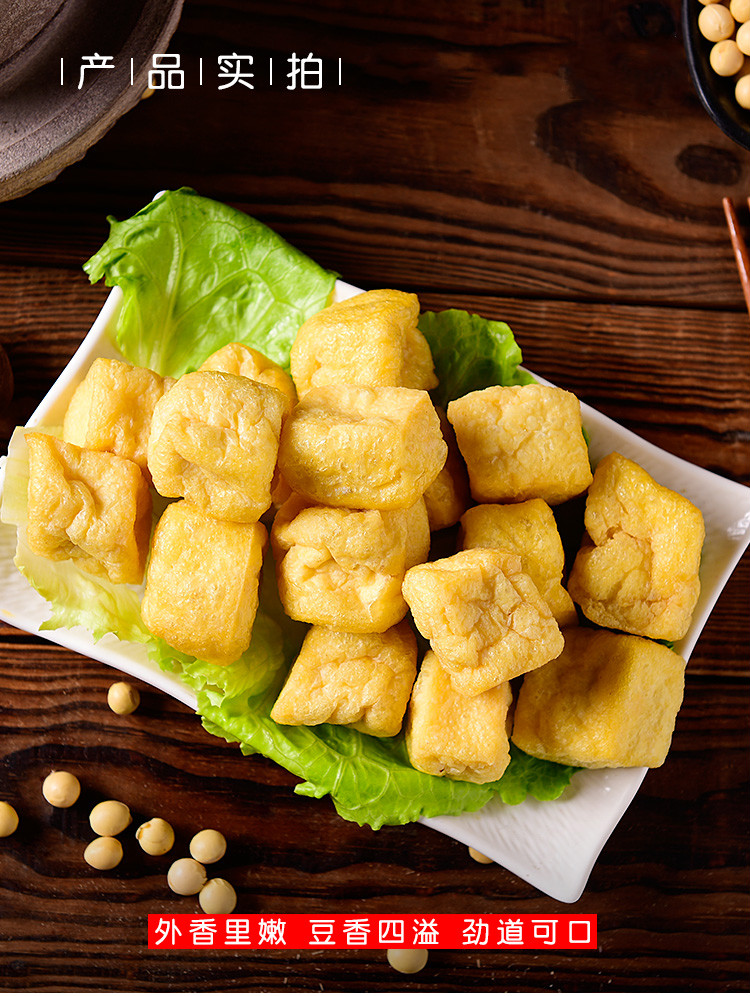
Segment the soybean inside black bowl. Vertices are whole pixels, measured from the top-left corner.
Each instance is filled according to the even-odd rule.
[[[727,135],[745,149],[750,149],[750,110],[740,107],[734,96],[735,81],[733,77],[720,77],[711,67],[709,59],[713,43],[702,37],[698,27],[698,17],[704,6],[697,0],[683,0],[682,13],[682,30],[688,66],[695,88],[704,107],[716,125]]]

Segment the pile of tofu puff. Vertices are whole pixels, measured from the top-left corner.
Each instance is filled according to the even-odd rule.
[[[291,353],[291,376],[253,348],[235,342],[214,353],[199,369],[174,380],[117,360],[97,358],[73,395],[60,436],[29,431],[28,542],[35,553],[57,560],[74,558],[82,569],[117,584],[145,585],[141,613],[148,630],[177,650],[217,665],[230,665],[248,648],[258,604],[259,577],[270,530],[279,594],[287,616],[311,625],[270,715],[279,725],[341,724],[375,737],[394,737],[403,727],[411,765],[431,775],[482,783],[498,780],[509,763],[510,740],[533,757],[582,767],[659,766],[665,759],[683,693],[685,661],[667,645],[686,634],[699,592],[698,572],[704,535],[702,515],[687,499],[653,480],[640,466],[614,452],[602,460],[592,475],[577,397],[552,385],[494,386],[457,398],[439,413],[427,392],[437,385],[430,349],[418,326],[418,297],[395,290],[374,290],[328,306],[301,326]],[[564,553],[552,508],[586,493],[585,536],[564,588]],[[430,561],[431,533],[458,524],[456,553]],[[153,527],[152,489],[169,501]],[[429,646],[421,662],[409,615]]]

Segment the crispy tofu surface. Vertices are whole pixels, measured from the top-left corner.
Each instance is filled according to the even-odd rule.
[[[435,654],[431,651],[426,654],[413,690],[406,722],[406,744],[412,767],[429,774],[478,783],[494,782],[503,774],[510,761],[507,719],[512,699],[510,685],[507,681],[476,695],[467,696],[454,689],[449,672],[442,668]]]
[[[279,452],[279,468],[291,489],[313,503],[357,509],[398,509],[413,506],[434,480],[445,462],[447,451],[436,412],[426,392],[402,387],[367,388],[341,384],[311,389],[305,394],[284,424]]]
[[[369,510],[363,511],[307,505],[299,496],[294,496],[278,511],[271,533],[277,572],[279,594],[286,612],[291,618],[356,633],[383,632],[398,623],[408,611],[400,589],[406,570],[428,557],[430,540],[426,508],[421,499],[409,509],[385,511]]]
[[[315,625],[309,630],[299,654],[271,711],[272,720],[281,724],[314,726],[323,723],[345,725],[377,737],[392,737],[399,732],[416,674],[417,652],[416,638],[407,623],[402,623],[381,634],[353,634]]]
[[[685,661],[666,646],[639,637],[582,627],[564,632],[566,647],[557,659],[525,676],[516,706],[512,739],[517,746],[530,755],[555,762],[590,768],[643,766],[658,767],[664,762],[669,748],[677,714],[683,698]]]
[[[463,549],[480,548],[505,549],[520,556],[523,571],[529,575],[547,603],[561,628],[575,624],[577,616],[573,600],[562,585],[564,565],[564,550],[551,508],[542,499],[532,499],[523,503],[504,505],[491,504],[475,506],[467,510],[461,519],[461,544]]]
[[[154,412],[148,450],[148,461],[156,490],[166,497],[183,497],[216,518],[248,523],[256,521],[271,505],[271,486],[275,469],[282,417],[288,404],[286,397],[275,389],[243,377],[215,371],[197,371],[183,376],[157,404]]]
[[[141,609],[144,622],[150,631],[176,649],[211,663],[227,665],[239,658],[249,645],[258,603],[258,582],[267,535],[264,525],[221,521],[208,516],[203,509],[183,500],[167,505],[155,529],[147,575],[146,590]]]
[[[495,386],[468,394],[449,403],[447,412],[468,470],[472,494],[477,503],[518,502],[540,497],[551,505],[559,504],[584,492],[592,480],[587,448],[582,432],[580,405],[575,395],[561,389],[544,385],[531,384],[520,386]]]
[[[657,483],[641,466],[614,452],[599,463],[586,503],[585,524],[589,538],[578,553],[569,580],[569,592],[587,617],[599,625],[657,639],[676,640],[682,638],[688,630],[700,591],[699,568],[705,532],[702,514],[687,498]]]
[[[86,571],[116,583],[138,584],[142,581],[150,537],[152,504],[148,485],[141,470],[134,462],[107,452],[89,451],[46,433],[26,433],[29,455],[28,519],[27,536],[32,551],[51,560],[73,560]]]
[[[281,367],[259,351],[242,343],[230,343],[211,354],[198,369],[202,371],[209,370],[245,377],[280,391],[288,400],[287,412],[297,403],[297,396],[291,377]]]
[[[370,291],[331,305],[306,321],[301,327],[291,350],[291,372],[300,397],[312,388],[342,383],[368,387],[404,387],[429,390],[438,385],[428,344],[417,326],[419,303],[416,295],[396,290],[383,289]]]
[[[466,695],[475,695],[546,663],[562,651],[563,638],[549,607],[528,575],[522,571],[520,556],[505,551],[492,549],[474,549],[460,552],[450,557],[414,567],[407,572],[402,590],[419,630],[429,641],[442,667],[449,671],[454,689]]]
[[[86,449],[111,452],[135,462],[150,480],[147,464],[147,454],[152,415],[156,404],[174,382],[172,378],[163,378],[153,371],[113,359],[97,358],[93,362],[84,379],[74,393],[64,418],[63,439]]]

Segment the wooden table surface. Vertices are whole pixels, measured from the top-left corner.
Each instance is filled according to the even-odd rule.
[[[2,438],[31,415],[89,327],[107,292],[89,284],[80,267],[106,237],[105,215],[129,216],[161,189],[186,184],[258,216],[324,265],[363,287],[395,286],[417,292],[425,306],[468,308],[510,322],[530,367],[659,446],[728,478],[750,484],[750,335],[721,205],[723,195],[744,206],[750,189],[750,158],[712,125],[691,87],[679,36],[679,2],[423,2],[188,0],[172,47],[186,67],[186,89],[160,92],[123,117],[94,149],[47,187],[0,206],[0,336],[15,374],[15,395],[2,414]],[[748,990],[749,560],[746,556],[727,585],[689,663],[685,698],[667,763],[651,773],[601,854],[582,898],[571,907],[550,899],[497,865],[475,865],[461,844],[417,825],[373,831],[340,820],[329,801],[297,798],[292,775],[206,734],[191,711],[143,685],[141,710],[123,719],[106,708],[110,669],[6,626],[0,632],[0,797],[15,800],[24,825],[0,846],[0,991],[128,991],[723,992]],[[145,817],[159,812],[173,821],[182,844],[201,826],[219,826],[231,841],[223,872],[240,891],[239,913],[596,913],[600,940],[598,952],[434,952],[420,975],[398,976],[379,952],[160,952],[146,950],[146,914],[194,911],[165,887],[166,858],[148,866],[132,852],[114,873],[96,873],[80,860],[89,832],[86,805],[52,812],[40,797],[41,780],[53,766],[77,772],[88,799],[123,798]],[[217,91],[215,78],[199,86],[195,67],[227,51],[254,53],[257,66],[312,52],[331,69],[342,59],[342,85],[331,76],[322,90],[288,91],[282,83]]]

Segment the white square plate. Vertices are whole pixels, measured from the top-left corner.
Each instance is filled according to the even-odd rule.
[[[433,817],[421,822],[477,849],[540,890],[560,901],[573,902],[580,898],[595,860],[640,786],[647,769],[623,769],[579,771],[559,801],[541,803],[531,798],[516,807],[494,800],[478,812],[455,817]],[[583,422],[590,436],[592,464],[614,450],[642,465],[656,480],[688,497],[704,513],[706,536],[701,567],[701,593],[689,632],[674,648],[687,660],[719,595],[750,540],[750,489],[698,468],[650,444],[588,406],[582,404]],[[95,643],[88,631],[79,628],[41,632],[44,638],[113,667],[146,682],[195,709],[195,695],[175,675],[166,674],[148,660],[144,647],[120,641],[110,635]],[[82,344],[27,424],[31,425],[61,425],[71,394],[97,356],[121,358],[110,338],[121,302],[121,292],[115,287]],[[13,626],[35,634],[49,613],[47,604],[15,569],[16,527],[0,523],[0,617]],[[359,290],[339,281],[334,294],[338,300],[355,295]]]

